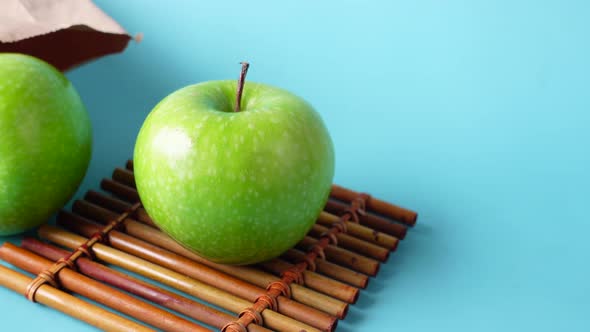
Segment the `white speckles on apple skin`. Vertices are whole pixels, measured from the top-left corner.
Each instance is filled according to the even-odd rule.
[[[304,101],[281,90],[248,82],[244,91],[243,112],[231,113],[233,106],[227,94],[235,88],[235,81],[200,84],[180,90],[165,99],[150,113],[139,134],[134,157],[137,187],[146,209],[162,229],[184,245],[215,261],[244,264],[272,258],[292,246],[304,236],[321,210],[328,196],[334,169],[334,160],[332,143],[320,118]],[[157,149],[159,142],[154,142],[164,127],[182,131],[190,138],[193,148],[182,156]],[[221,112],[212,107],[216,103],[228,112]],[[226,101],[215,95],[223,92]]]

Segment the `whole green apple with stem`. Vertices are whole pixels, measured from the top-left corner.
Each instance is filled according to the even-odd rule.
[[[185,87],[169,95],[155,107],[144,122],[137,139],[134,154],[134,165],[137,189],[146,210],[160,228],[184,246],[215,262],[234,264],[247,264],[263,261],[277,256],[293,246],[305,236],[323,208],[329,195],[334,172],[334,154],[332,141],[320,116],[306,101],[284,90],[259,83],[244,82],[248,66],[245,62],[239,80],[211,81]]]
[[[46,221],[71,198],[84,176],[88,166],[91,154],[91,128],[89,118],[81,99],[66,77],[52,66],[39,59],[22,54],[0,53],[0,236],[19,233],[36,226]]]

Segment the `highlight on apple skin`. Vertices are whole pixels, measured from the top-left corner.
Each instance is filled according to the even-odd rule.
[[[185,87],[168,96],[155,107],[146,119],[137,138],[134,154],[134,169],[138,192],[147,211],[161,229],[184,246],[215,262],[233,264],[248,264],[263,261],[278,256],[301,240],[312,226],[327,201],[334,173],[334,151],[330,136],[319,114],[303,99],[287,91],[264,84],[248,82],[243,85],[243,98],[236,98],[238,82],[229,80],[206,82]]]
[[[90,120],[85,108],[76,90],[63,74],[42,60],[27,55],[8,53],[0,53],[0,236],[16,234],[44,223],[71,198],[85,175],[90,160],[92,140]]]

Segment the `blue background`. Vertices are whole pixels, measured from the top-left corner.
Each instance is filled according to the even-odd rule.
[[[590,255],[588,212],[590,189],[590,129],[590,5],[584,1],[292,1],[101,1],[97,3],[132,33],[144,32],[144,42],[130,45],[126,52],[85,65],[68,74],[88,107],[94,126],[94,153],[89,172],[78,194],[98,186],[99,180],[132,155],[135,137],[148,111],[166,95],[187,84],[215,79],[237,78],[241,59],[252,63],[248,79],[280,86],[305,97],[318,109],[330,130],[337,150],[336,182],[419,211],[419,222],[362,296],[338,330],[345,331],[371,331],[387,325],[398,331],[589,331]],[[33,305],[20,296],[0,288],[2,330],[88,331],[92,328],[45,307]]]

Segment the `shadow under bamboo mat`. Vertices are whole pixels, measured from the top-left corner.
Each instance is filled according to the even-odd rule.
[[[278,258],[255,265],[245,266],[224,265],[209,261],[184,248],[158,229],[142,206],[135,185],[132,161],[128,161],[124,168],[116,168],[111,177],[101,180],[101,191],[89,190],[83,198],[75,201],[70,212],[62,209],[57,216],[58,227],[46,225],[40,227],[38,233],[40,239],[24,238],[20,247],[7,243],[0,247],[0,258],[36,276],[32,278],[0,265],[0,284],[23,294],[31,301],[44,304],[107,331],[207,331],[211,328],[228,332],[303,331],[334,331],[339,320],[346,318],[349,306],[357,302],[360,292],[376,274],[418,218],[416,213],[365,194],[333,184],[328,203],[305,238]],[[110,312],[83,299],[83,297],[115,310]],[[145,278],[140,280],[120,271],[132,272]],[[162,288],[160,283],[178,291],[172,292]],[[67,293],[81,294],[82,300]]]

